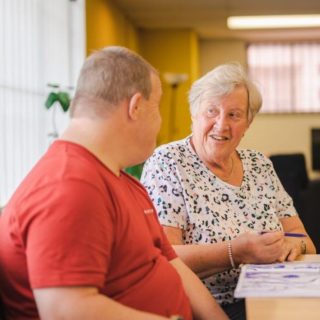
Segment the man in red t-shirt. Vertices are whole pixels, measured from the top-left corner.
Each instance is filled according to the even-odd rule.
[[[53,144],[28,175],[19,187],[6,207],[0,221],[0,292],[6,308],[7,319],[141,319],[152,320],[173,318],[177,315],[189,320],[194,316],[198,319],[226,319],[225,315],[195,274],[190,271],[175,254],[158,222],[155,210],[147,194],[138,181],[123,172],[122,168],[143,162],[152,153],[160,126],[159,104],[161,95],[161,86],[158,74],[148,63],[135,53],[120,47],[109,47],[95,53],[87,59],[81,71],[71,109],[71,122],[62,137]]]

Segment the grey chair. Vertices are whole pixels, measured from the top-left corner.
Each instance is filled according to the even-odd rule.
[[[314,243],[318,252],[320,252],[320,180],[310,180],[307,173],[305,158],[304,154],[300,153],[295,153],[293,154],[283,154],[271,155],[270,159],[279,178],[285,189],[292,198],[295,206],[304,225],[307,231]]]

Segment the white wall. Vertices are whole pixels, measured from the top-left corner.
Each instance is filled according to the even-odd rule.
[[[276,153],[286,153],[303,152],[306,157],[309,174],[311,178],[320,177],[320,172],[312,172],[311,167],[311,128],[320,128],[320,113],[315,114],[267,114],[258,114],[242,141],[239,147],[246,148],[252,148],[263,152],[268,155]],[[200,63],[201,73],[204,74],[219,64],[231,61],[238,61],[246,67],[246,46],[245,42],[238,40],[220,40],[216,41],[210,40],[202,40],[200,43]]]

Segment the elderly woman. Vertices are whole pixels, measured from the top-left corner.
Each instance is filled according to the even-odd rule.
[[[145,164],[142,179],[158,211],[159,218],[169,239],[179,256],[201,277],[208,288],[223,307],[231,319],[245,319],[244,301],[237,301],[233,295],[239,274],[239,265],[243,263],[271,263],[276,261],[293,260],[302,253],[315,253],[315,248],[295,210],[292,200],[282,186],[269,159],[262,154],[253,150],[240,150],[236,149],[262,104],[261,95],[255,86],[247,77],[239,64],[226,64],[217,67],[194,83],[191,89],[189,98],[192,121],[192,135],[182,140],[170,143],[157,148],[152,156]],[[285,237],[283,232],[291,232],[307,234],[304,238]]]

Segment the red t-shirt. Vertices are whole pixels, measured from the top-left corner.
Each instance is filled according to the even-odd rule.
[[[97,287],[101,293],[121,303],[134,308],[166,316],[177,314],[183,315],[186,319],[192,319],[190,305],[183,289],[180,277],[168,261],[176,257],[159,224],[155,210],[143,187],[133,178],[122,172],[120,177],[116,176],[98,160],[95,156],[79,145],[63,141],[56,141],[21,184],[5,209],[0,220],[0,291],[7,309],[8,319],[29,319],[39,317],[31,288],[38,288],[85,285]]]

